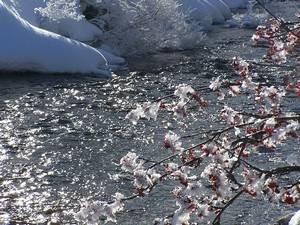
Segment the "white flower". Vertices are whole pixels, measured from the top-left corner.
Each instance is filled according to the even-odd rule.
[[[189,182],[187,187],[184,192],[184,193],[186,196],[199,197],[203,194],[203,188],[202,184],[198,181],[196,182]]]
[[[134,125],[136,125],[139,119],[145,116],[144,111],[141,105],[138,104],[136,109],[133,110],[128,113],[125,118],[130,120]]]
[[[186,102],[182,100],[173,108],[174,115],[177,117],[181,118],[186,117],[187,114],[185,104],[186,106]]]
[[[170,162],[172,163],[167,163],[165,166],[165,168],[166,172],[171,173],[177,170],[178,170],[179,165],[175,163]]]
[[[157,118],[158,112],[160,108],[161,102],[155,103],[147,102],[142,105],[137,104],[137,108],[131,111],[127,114],[125,118],[130,120],[135,126],[140,118],[145,118],[149,120],[152,119],[156,120]]]
[[[144,114],[140,116],[144,117],[149,120],[151,119],[156,120],[157,118],[158,112],[160,108],[161,102],[155,103],[153,103],[147,102],[143,104]]]
[[[116,197],[115,198],[114,202],[105,206],[105,212],[104,216],[106,216],[108,222],[109,221],[116,223],[116,214],[124,209],[124,204],[122,202],[123,197],[124,199],[124,195],[120,193],[116,193],[114,197]]]
[[[252,77],[246,76],[248,77],[246,77],[243,79],[241,87],[244,89],[246,89],[254,91],[257,89],[258,85],[259,84],[252,81]]]
[[[234,57],[233,60],[233,65],[235,72],[243,77],[244,77],[248,76],[249,72],[249,65],[246,61],[241,59],[242,58],[236,57]]]
[[[102,201],[97,201],[90,203],[86,202],[82,208],[81,207],[80,211],[74,214],[75,219],[82,224],[86,224],[95,225],[100,223],[100,219],[101,217],[105,217],[107,222],[109,221],[116,222],[116,214],[124,209],[124,205],[121,200],[125,197],[120,193],[116,193],[114,197],[115,199],[112,203],[108,204],[110,203]]]
[[[194,94],[195,92],[195,91],[190,85],[182,84],[178,86],[177,85],[176,91],[175,89],[174,95],[179,97],[183,100],[189,99],[188,98],[188,94]]]
[[[148,174],[150,178],[152,183],[154,183],[160,179],[161,178],[161,174],[160,174],[153,169],[149,169],[151,170],[148,170],[147,174]]]
[[[145,189],[154,183],[152,181],[147,174],[147,171],[143,169],[137,169],[139,170],[135,170],[133,176],[134,174],[134,186],[138,189]]]
[[[229,87],[229,94],[232,96],[237,96],[235,95],[240,94],[240,86],[237,85],[233,85]]]
[[[184,211],[183,212],[180,208],[179,210],[177,210],[173,216],[172,221],[172,225],[184,225],[182,224],[187,225],[191,223],[189,223],[190,217],[190,212]]]
[[[234,127],[235,135],[236,136],[238,137],[241,133],[241,129],[240,129],[236,127]]]
[[[137,168],[141,166],[141,165],[142,164],[137,162],[138,156],[133,152],[128,152],[125,156],[121,158],[120,163],[122,170],[129,172],[132,172]]]
[[[274,127],[277,123],[277,122],[273,116],[272,118],[270,118],[266,121],[265,125],[268,126]]]
[[[216,78],[213,78],[210,83],[209,88],[213,90],[214,91],[218,90],[221,86],[222,84],[222,82],[220,80],[220,76]]]
[[[252,185],[253,189],[256,192],[254,193],[261,194],[263,193],[263,190],[265,186],[265,175],[263,175],[258,179],[254,180]]]
[[[236,111],[230,107],[226,106],[224,106],[224,107],[221,111],[221,117],[229,124],[240,124],[243,120],[243,119],[242,115],[239,115],[237,111]]]
[[[182,142],[179,141],[180,137],[178,135],[171,131],[169,131],[165,136],[164,142],[164,146],[165,148],[169,148],[174,152],[182,151],[183,149],[181,145],[182,145]]]
[[[221,91],[219,91],[218,93],[217,91],[218,97],[217,99],[221,101],[225,99],[225,94]]]
[[[290,121],[290,122],[287,126],[287,130],[290,132],[294,132],[300,129],[300,125],[298,121]]]

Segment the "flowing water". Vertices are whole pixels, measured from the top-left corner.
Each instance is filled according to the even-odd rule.
[[[162,53],[146,57],[129,59],[129,71],[119,73],[111,79],[102,79],[94,76],[23,74],[0,74],[0,224],[76,224],[71,215],[73,210],[78,211],[82,201],[108,199],[109,195],[119,191],[129,194],[131,189],[128,181],[110,179],[121,170],[116,165],[122,156],[132,149],[143,154],[145,158],[158,159],[163,156],[162,145],[163,136],[167,129],[178,129],[175,121],[168,122],[168,114],[161,115],[156,122],[143,121],[136,126],[131,125],[125,118],[126,113],[138,103],[154,99],[172,93],[176,85],[183,83],[190,84],[196,89],[200,90],[209,83],[211,78],[220,75],[233,76],[230,66],[231,59],[235,54],[250,59],[262,56],[266,48],[252,47],[249,41],[253,31],[240,29],[225,29],[221,27],[215,27],[204,46],[192,51]],[[230,208],[224,219],[224,224],[232,225],[237,224],[272,224],[278,216],[296,209],[292,207],[269,206],[263,202],[245,198]],[[154,218],[166,215],[172,211],[172,203],[167,196],[167,185],[161,187],[149,197],[129,205],[128,211],[120,216],[117,224],[126,225],[149,225]],[[275,163],[284,163],[286,157],[294,151],[299,155],[299,139],[293,144],[289,144],[271,158],[267,155],[259,155],[256,159],[263,165],[266,161],[270,167]],[[262,74],[261,79],[277,82],[277,76],[294,73],[287,68],[255,67],[256,72]],[[205,129],[209,112],[200,112],[196,115],[204,116],[196,121],[186,121],[191,124],[193,129]],[[285,103],[290,110],[299,111],[299,100],[289,97]],[[214,105],[215,100],[211,93],[203,92],[204,97]],[[240,99],[234,106],[245,104],[245,99]],[[182,128],[182,133],[190,133],[190,129]]]

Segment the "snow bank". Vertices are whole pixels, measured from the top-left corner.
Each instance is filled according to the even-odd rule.
[[[57,33],[62,35],[79,41],[86,42],[98,39],[102,36],[103,33],[101,29],[87,21],[85,17],[82,15],[79,2],[67,0],[46,0],[48,1],[40,0],[3,0],[4,3],[15,13],[22,18],[26,20],[33,25],[40,28]]]
[[[259,19],[257,17],[250,15],[245,15],[241,20],[241,27],[244,28],[255,29],[259,24]]]
[[[107,63],[107,61],[99,51],[91,47],[84,44],[38,28],[32,25],[11,10],[0,0],[0,70],[19,71],[34,71],[52,73],[93,73],[97,74],[110,75]]]
[[[298,211],[294,213],[290,213],[282,217],[277,221],[276,222],[274,225],[300,225],[300,210],[298,210]]]
[[[120,65],[125,64],[125,59],[117,56],[115,55],[114,55],[108,51],[101,48],[97,49],[100,51],[103,56],[107,59],[109,66],[113,66],[114,67]]]
[[[233,9],[247,6],[248,0],[133,0],[139,2],[139,5],[132,4],[132,0],[0,0],[0,69],[11,70],[31,70],[45,72],[92,73],[109,74],[108,64],[112,64],[111,68],[115,68],[115,65],[124,64],[124,59],[113,55],[108,51],[93,48],[75,40],[92,43],[99,43],[110,46],[119,51],[124,55],[139,54],[165,49],[184,49],[191,48],[200,43],[203,38],[202,27],[208,27],[213,24],[219,24],[227,21],[230,26],[236,25],[231,13]],[[96,17],[89,21],[83,16],[82,10],[89,5],[96,8]],[[241,22],[243,27],[252,27],[256,25],[254,18],[246,17]],[[109,30],[105,31],[108,26]]]
[[[183,13],[179,12],[177,0],[109,0],[102,0],[99,9],[103,8],[108,13],[104,13],[92,20],[100,26],[104,20],[104,29],[108,27],[108,31],[104,33],[104,44],[109,45],[115,50],[119,51],[123,56],[136,55],[148,53],[153,53],[162,50],[173,50],[193,48],[203,40],[203,33],[200,26],[189,21],[187,21],[187,16]],[[134,1],[138,1],[138,4],[133,4]]]
[[[42,0],[2,0],[4,4],[6,4],[7,7],[17,15],[22,18],[26,20],[33,25],[39,27],[40,25],[40,18],[39,20],[35,12],[35,8],[41,7],[45,7],[46,5],[44,1]]]
[[[85,19],[82,19],[78,21],[68,18],[66,18],[59,21],[51,21],[51,19],[45,20],[41,22],[40,27],[46,30],[51,31],[76,40],[84,42],[92,41],[98,39],[102,36],[103,32],[97,27],[94,25],[90,23]]]
[[[45,5],[40,7],[36,7],[34,11],[36,15],[40,20],[39,27],[49,31],[51,31],[73,39],[85,42],[95,40],[101,38],[103,33],[101,29],[88,21],[82,14],[81,4],[79,0],[47,0]],[[23,0],[16,0],[19,1],[25,1]]]
[[[222,14],[226,20],[231,18],[232,16],[230,9],[226,3],[222,0],[209,0],[209,2],[215,6]]]
[[[179,5],[180,3],[180,8],[178,8],[190,18],[195,21],[199,21],[202,25],[207,26],[211,25],[213,23],[222,23],[226,20],[222,12],[217,5],[215,5],[205,0],[178,0]]]
[[[289,222],[289,225],[300,225],[300,210],[298,210],[294,215]]]
[[[248,0],[221,0],[225,2],[223,3],[226,3],[227,6],[231,9],[246,8],[248,3]]]
[[[192,18],[193,20],[198,21],[205,26],[213,24],[219,24],[223,23],[227,20],[232,18],[231,10],[242,8],[246,8],[249,0],[177,0],[180,5],[180,9],[186,14]]]

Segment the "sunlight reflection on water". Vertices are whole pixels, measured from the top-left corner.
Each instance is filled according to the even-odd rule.
[[[0,93],[1,108],[0,118],[0,224],[8,224],[8,222],[41,224],[52,221],[52,224],[73,223],[71,211],[79,208],[80,201],[86,199],[106,199],[111,194],[119,190],[129,193],[130,189],[127,181],[115,181],[108,179],[120,170],[116,165],[123,154],[132,149],[138,152],[143,151],[146,157],[157,159],[166,153],[161,151],[162,134],[168,129],[181,129],[183,133],[191,131],[173,121],[168,122],[168,115],[159,116],[158,122],[144,121],[133,128],[129,122],[124,120],[126,114],[135,104],[169,94],[178,83],[191,83],[195,89],[205,86],[214,75],[219,74],[231,75],[229,68],[230,61],[219,55],[220,49],[206,47],[195,51],[191,51],[151,56],[141,62],[135,59],[133,72],[128,75],[116,77],[111,80],[102,80],[98,78],[89,77],[49,76],[41,79],[34,75],[16,75],[9,77],[1,76]],[[152,195],[155,201],[146,198],[145,204],[137,203],[138,207],[132,208],[131,212],[121,216],[120,224],[151,224],[152,219],[171,210],[161,204],[161,200],[170,201],[165,195],[169,189],[167,185]],[[241,207],[241,212],[230,211],[226,219],[228,224],[263,224],[268,218],[257,219],[260,209],[250,210],[255,203],[246,199]],[[191,119],[187,121],[196,129],[205,129],[214,118],[210,114],[214,109],[223,106],[217,104],[206,112],[197,112],[193,116],[197,118],[202,114],[202,119],[195,121]],[[234,30],[237,34],[242,33],[244,39],[248,40],[250,31]],[[275,207],[268,211],[268,216],[282,214],[278,211],[274,212]],[[214,106],[214,97],[206,92],[206,96]],[[240,99],[235,105],[244,104],[248,99]],[[260,156],[262,165],[269,156]],[[221,47],[228,49],[232,46],[226,46],[226,37]],[[139,220],[141,212],[144,216],[143,222]],[[239,43],[230,42],[237,48]],[[282,159],[282,155],[278,155],[278,160]],[[261,207],[266,207],[262,202]]]

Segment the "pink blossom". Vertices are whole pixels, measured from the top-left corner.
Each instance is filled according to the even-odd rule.
[[[176,91],[175,89],[174,95],[179,97],[179,98],[183,100],[187,100],[188,98],[188,94],[194,94],[195,92],[195,91],[190,85],[182,84],[178,86],[177,85]]]
[[[133,175],[134,177],[134,187],[135,187],[139,190],[144,190],[148,187],[153,184],[152,181],[148,175],[146,170],[142,169],[139,169],[135,170]]]
[[[181,145],[183,144],[181,143],[183,142],[179,141],[180,137],[178,135],[171,131],[169,131],[165,136],[164,143],[164,147],[168,149],[169,148],[174,152],[181,152],[183,149]]]
[[[144,111],[141,105],[138,104],[136,109],[131,111],[127,114],[125,118],[130,120],[134,125],[136,125],[139,119],[143,117],[144,117]]]
[[[157,118],[158,112],[160,108],[161,104],[161,102],[153,103],[147,102],[142,105],[142,106],[138,104],[136,109],[132,110],[127,114],[125,118],[129,120],[135,125],[136,125],[140,118],[145,118],[149,120],[151,119],[156,120]]]
[[[218,90],[221,86],[222,85],[222,81],[220,80],[220,76],[216,77],[218,78],[213,78],[211,82],[210,83],[209,88],[213,90],[214,91]]]
[[[128,152],[125,156],[121,158],[120,163],[122,170],[129,172],[133,172],[133,171],[141,166],[141,162],[139,163],[137,162],[138,158],[137,154],[133,152]]]

